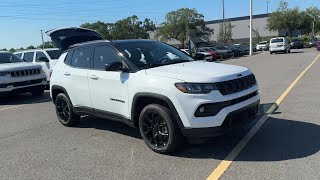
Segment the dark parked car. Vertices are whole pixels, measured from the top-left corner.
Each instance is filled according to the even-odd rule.
[[[222,59],[227,59],[233,57],[234,55],[232,51],[233,50],[230,50],[226,48],[223,46],[219,46],[215,47],[212,47],[212,49],[216,51],[222,55]]]
[[[320,43],[320,40],[316,38],[313,38],[310,42],[309,41],[307,45],[310,47],[316,47],[318,43],[319,41]]]
[[[319,52],[320,50],[320,41],[319,41],[316,46],[316,48]]]
[[[233,45],[241,49],[242,50],[242,54],[245,55],[249,55],[249,52],[250,46],[246,45]],[[256,52],[257,50],[253,45],[253,52]]]
[[[294,49],[299,49],[304,48],[304,45],[302,40],[298,38],[294,38],[293,40],[292,38],[291,44],[291,48]]]
[[[243,50],[238,47],[234,46],[229,46],[228,45],[224,46],[225,48],[230,50],[234,53],[234,57],[239,57],[244,55]]]
[[[220,53],[209,47],[202,47],[198,49],[198,52],[206,52],[212,55],[212,61],[215,61],[222,58],[222,55]]]

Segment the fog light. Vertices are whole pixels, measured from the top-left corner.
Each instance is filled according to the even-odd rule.
[[[203,107],[202,106],[199,110],[200,113],[204,113],[205,112],[205,108]]]

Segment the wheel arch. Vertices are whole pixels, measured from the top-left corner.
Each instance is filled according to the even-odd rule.
[[[174,118],[180,128],[180,129],[184,127],[179,115],[174,105],[170,99],[166,96],[160,94],[154,93],[145,92],[142,92],[135,94],[132,102],[131,111],[131,118],[134,123],[135,126],[138,127],[139,117],[140,114],[142,110],[146,105],[151,104],[158,104],[162,105],[166,107],[171,111]]]
[[[63,93],[70,99],[70,98],[66,89],[63,87],[55,85],[54,84],[51,88],[51,94],[53,103],[55,102],[56,98],[58,95],[58,94]]]

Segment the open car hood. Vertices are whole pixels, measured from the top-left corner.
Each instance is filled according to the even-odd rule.
[[[103,39],[101,35],[97,32],[93,30],[84,28],[72,27],[68,28],[54,29],[46,32],[47,35],[51,37],[51,39],[55,45],[57,47],[61,50],[64,51],[68,49],[71,46],[75,44],[90,41],[97,40],[101,40]]]

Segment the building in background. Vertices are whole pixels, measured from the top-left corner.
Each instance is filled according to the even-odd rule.
[[[232,31],[234,43],[249,43],[249,25],[250,17],[248,16],[244,16],[242,17],[238,17],[225,19],[226,22],[231,22],[231,23],[233,27]],[[261,14],[259,15],[254,15],[253,18],[253,29],[254,33],[252,34],[256,34],[258,33],[261,39],[264,40],[271,38],[269,37],[280,36],[285,36],[285,33],[281,32],[270,32],[267,28],[266,26],[268,17],[270,14]],[[208,21],[206,22],[206,26],[214,30],[214,34],[207,38],[213,43],[217,41],[219,30],[220,25],[223,21],[223,19],[219,19],[219,20]],[[176,46],[181,46],[180,42],[175,40],[171,40],[166,43]],[[151,39],[156,39],[155,37],[155,33],[151,31],[150,36]]]

